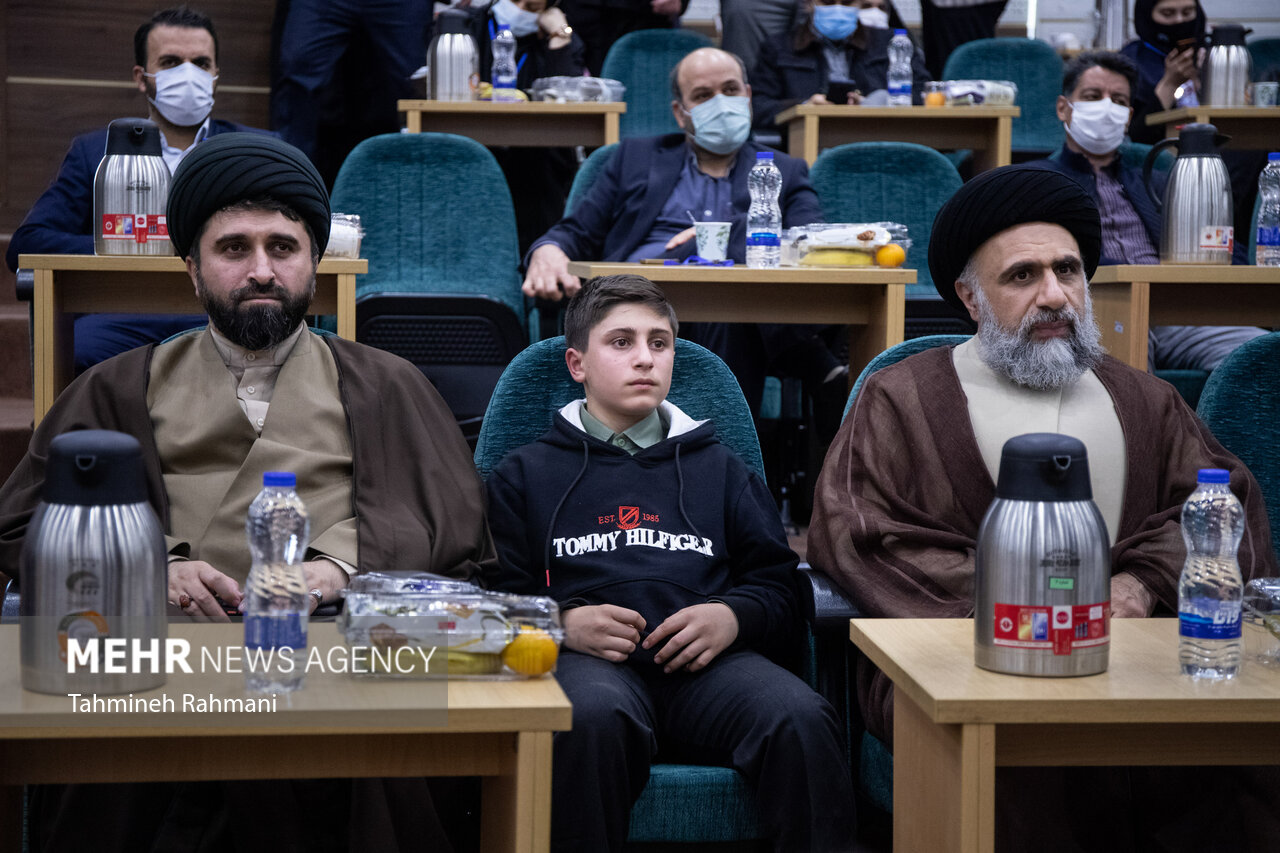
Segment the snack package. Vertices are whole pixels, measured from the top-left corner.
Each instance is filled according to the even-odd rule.
[[[847,267],[872,266],[899,267],[905,262],[910,243],[905,225],[891,222],[872,223],[820,223],[784,230],[782,242],[782,266]]]
[[[953,80],[944,82],[947,105],[977,105],[981,104],[1005,106],[1015,104],[1017,95],[1017,85],[1011,81],[977,80]]]
[[[366,573],[354,578],[344,594],[345,606],[337,621],[348,646],[369,646],[373,673],[406,678],[511,679],[537,677],[553,671],[563,636],[558,605],[550,598],[491,592],[471,584],[428,574]]]
[[[585,102],[618,102],[624,99],[626,88],[621,82],[607,78],[572,76],[556,76],[534,80],[531,89],[532,99],[536,101],[549,101],[562,103]]]

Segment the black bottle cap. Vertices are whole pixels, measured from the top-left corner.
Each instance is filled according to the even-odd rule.
[[[125,118],[112,121],[109,126],[106,150],[106,155],[141,155],[162,156],[160,132],[158,126],[149,120],[141,118]]]
[[[50,442],[42,497],[46,503],[91,506],[136,504],[147,500],[147,490],[140,443],[128,434],[105,430],[80,430],[61,434]]]
[[[1066,435],[1051,433],[1033,433],[1012,437],[1003,445],[996,494],[998,498],[1014,500],[1056,502],[1091,500],[1092,493],[1085,445],[1077,439]]]

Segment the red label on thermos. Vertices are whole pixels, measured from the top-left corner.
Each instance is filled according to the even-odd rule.
[[[1052,650],[1055,655],[1070,655],[1073,649],[1106,645],[1109,641],[1110,602],[1096,604],[1072,605],[1019,605],[996,603],[994,607],[994,645],[1007,647]]]

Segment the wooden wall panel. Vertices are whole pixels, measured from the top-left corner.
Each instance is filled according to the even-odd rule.
[[[105,4],[83,0],[9,0],[0,7],[0,151],[0,234],[10,234],[55,174],[74,135],[106,125],[112,118],[147,115],[147,104],[131,83],[133,33],[137,27],[166,2],[162,0],[127,0]],[[270,27],[274,4],[260,0],[211,0],[195,5],[211,17],[218,31],[221,69],[214,116],[259,127],[268,125]]]

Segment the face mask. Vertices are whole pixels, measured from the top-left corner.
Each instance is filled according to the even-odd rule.
[[[1201,23],[1198,19],[1194,18],[1190,20],[1171,25],[1155,24],[1156,45],[1162,48],[1173,49],[1179,42],[1189,39],[1194,39],[1201,34]]]
[[[529,35],[537,31],[538,27],[538,14],[521,9],[511,0],[497,0],[492,9],[494,17],[498,24],[508,26],[513,34],[518,38]]]
[[[864,8],[858,10],[858,19],[860,24],[865,27],[875,29],[889,29],[889,19],[888,12],[882,9],[872,7]]]
[[[694,124],[693,140],[696,145],[715,154],[727,155],[740,148],[749,135],[751,122],[750,100],[744,96],[729,96],[718,94],[710,99],[699,104],[687,112]]]
[[[836,42],[842,41],[852,34],[858,25],[859,17],[859,12],[851,7],[839,5],[820,5],[813,8],[813,27],[818,34],[831,41]]]
[[[178,127],[189,127],[200,125],[208,116],[214,103],[213,86],[216,77],[188,62],[175,67],[162,70],[150,76],[155,80],[156,96],[150,102],[168,122]]]
[[[1071,137],[1080,147],[1091,154],[1104,155],[1117,149],[1123,140],[1130,114],[1129,108],[1115,103],[1108,98],[1096,101],[1083,101],[1073,102],[1070,122],[1064,126]]]

